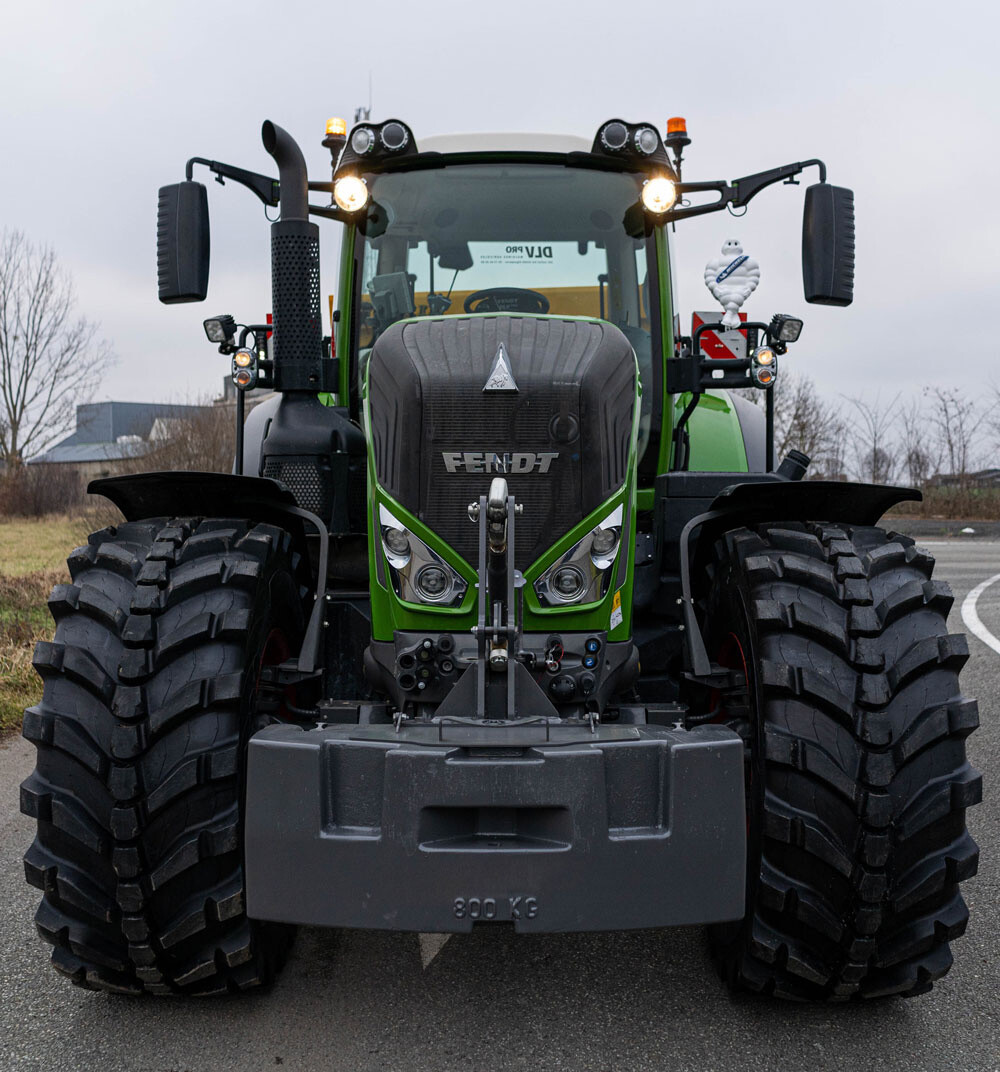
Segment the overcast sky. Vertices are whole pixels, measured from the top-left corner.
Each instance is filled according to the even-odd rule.
[[[664,126],[668,116],[685,115],[693,142],[685,154],[686,179],[729,179],[816,155],[826,159],[830,181],[856,190],[857,292],[848,310],[804,305],[800,272],[801,187],[774,186],[758,196],[742,220],[715,213],[677,226],[682,321],[689,326],[691,309],[712,308],[701,271],[726,238],[737,237],[761,265],[761,284],[746,309],[758,320],[778,310],[803,315],[806,330],[786,361],[830,392],[892,394],[947,380],[975,394],[1000,377],[998,331],[1000,125],[998,115],[997,4],[982,2],[745,3],[571,2],[438,3],[164,2],[35,2],[5,6],[0,43],[0,105],[7,148],[0,177],[0,222],[52,246],[75,277],[81,308],[98,322],[120,357],[96,396],[124,400],[197,400],[217,391],[229,363],[203,338],[201,319],[223,311],[249,322],[269,310],[269,233],[260,203],[243,187],[209,185],[213,259],[209,299],[202,305],[163,307],[156,300],[155,221],[157,187],[182,179],[185,159],[196,154],[271,173],[258,133],[268,117],[299,139],[314,177],[328,178],[329,156],[320,144],[326,118],[366,104],[371,71],[374,120],[397,115],[421,135],[462,131],[538,130],[592,135],[612,115]],[[324,294],[334,286],[339,224],[323,223]]]

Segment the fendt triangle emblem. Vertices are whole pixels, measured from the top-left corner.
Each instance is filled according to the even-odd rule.
[[[492,367],[483,391],[519,391],[512,372],[510,360],[502,341],[498,346]]]

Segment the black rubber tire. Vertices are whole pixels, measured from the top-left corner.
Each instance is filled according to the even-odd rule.
[[[268,983],[285,958],[294,929],[246,918],[243,877],[243,777],[246,742],[263,717],[257,701],[260,665],[279,637],[296,646],[303,631],[302,595],[288,534],[273,526],[226,520],[156,520],[125,524],[95,534],[68,559],[72,583],[56,585],[48,602],[57,624],[54,641],[38,643],[33,662],[44,683],[43,700],[25,713],[23,735],[37,746],[36,769],[21,787],[21,811],[37,819],[37,834],[25,857],[26,880],[44,892],[36,917],[39,934],[53,945],[52,964],[79,986],[129,993],[222,994]]]
[[[947,633],[946,618],[953,601],[948,585],[931,580],[933,560],[910,539],[878,528],[788,524],[730,531],[715,547],[706,629],[710,653],[737,669],[745,662],[747,686],[723,700],[724,715],[748,740],[748,910],[742,922],[710,928],[710,944],[722,976],[732,988],[801,1000],[839,1000],[920,994],[946,973],[953,962],[948,942],[964,933],[968,916],[958,883],[976,873],[979,849],[966,830],[965,809],[981,800],[981,777],[966,762],[965,738],[979,725],[976,702],[961,695],[957,673],[969,657],[965,637]]]

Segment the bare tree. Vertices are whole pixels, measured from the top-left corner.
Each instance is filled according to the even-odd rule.
[[[875,483],[890,483],[894,478],[899,462],[894,432],[900,395],[898,393],[886,406],[882,406],[879,395],[873,402],[857,397],[847,399],[854,410],[849,421],[850,441],[855,471],[860,480]]]
[[[821,397],[810,379],[803,376],[786,374],[779,377],[774,389],[775,457],[778,462],[792,449],[801,451],[812,459],[809,476],[843,480],[846,466],[844,455],[844,423],[838,406]],[[765,400],[764,392],[754,389],[740,392],[756,404],[763,405]]]
[[[52,248],[32,245],[20,231],[5,229],[0,237],[0,461],[15,469],[30,455],[40,453],[72,428],[76,403],[87,400],[114,358],[109,345],[98,337],[98,326],[75,313],[76,301],[72,280],[59,266]]]
[[[210,406],[207,399],[199,403],[207,408],[190,416],[171,418],[164,421],[158,438],[151,441],[151,449],[128,460],[123,467],[132,472],[140,472],[160,470],[189,470],[205,472],[232,472],[235,450],[235,405],[229,404]]]
[[[908,484],[915,487],[923,487],[930,476],[938,466],[934,438],[928,434],[928,418],[924,407],[918,399],[911,399],[910,403],[899,411],[900,445],[900,460]]]
[[[987,415],[987,410],[979,406],[976,401],[965,397],[955,388],[935,386],[924,388],[924,394],[928,401],[927,417],[929,427],[935,437],[940,453],[942,466],[947,466],[950,474],[957,478],[960,487],[966,488]]]

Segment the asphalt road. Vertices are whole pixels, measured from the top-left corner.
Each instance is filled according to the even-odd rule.
[[[34,749],[19,738],[0,748],[0,1069],[159,1072],[284,1069],[543,1070],[613,1070],[902,1069],[1000,1070],[1000,862],[1000,804],[991,789],[1000,765],[1000,731],[997,724],[1000,656],[970,636],[972,656],[963,676],[964,691],[980,700],[982,728],[969,740],[971,755],[986,779],[986,801],[969,813],[969,824],[983,851],[979,875],[963,887],[972,912],[968,936],[954,944],[955,966],[934,992],[912,1000],[859,1005],[812,1007],[730,996],[714,975],[700,929],[575,936],[516,936],[503,928],[450,939],[424,969],[418,936],[304,929],[278,985],[270,993],[210,1001],[135,1000],[77,990],[52,971],[32,923],[37,893],[23,883],[21,856],[31,837],[31,823],[17,811],[17,785],[32,767]],[[938,576],[950,581],[956,596],[951,628],[963,629],[959,609],[969,589],[1000,571],[1000,542],[930,544],[939,561]],[[982,595],[977,609],[985,626],[1000,637],[1000,581]]]

